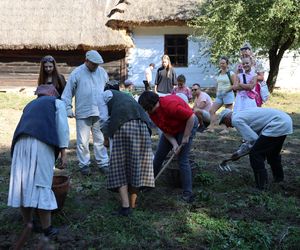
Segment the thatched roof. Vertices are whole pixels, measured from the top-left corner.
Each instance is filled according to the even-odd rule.
[[[131,27],[140,25],[144,26],[163,25],[184,25],[187,21],[192,19],[197,13],[197,6],[204,0],[120,0],[116,7],[112,9],[108,16],[109,19],[106,25],[115,29],[120,29],[124,28],[127,29]]]
[[[0,0],[0,49],[50,49],[71,50],[83,48],[84,49],[99,49],[106,50],[115,49],[119,50],[133,45],[129,36],[123,31],[115,31],[105,25],[108,19],[107,15],[117,0],[16,0]]]

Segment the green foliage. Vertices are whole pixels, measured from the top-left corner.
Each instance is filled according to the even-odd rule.
[[[201,171],[201,172],[197,174],[194,178],[194,183],[198,183],[205,186],[208,186],[214,183],[214,177],[211,173],[203,171]]]
[[[287,39],[294,37],[294,41],[289,48],[299,48],[300,42],[299,36],[300,30],[300,5],[298,0],[213,0],[205,1],[199,8],[199,16],[189,23],[190,25],[198,29],[197,35],[211,40],[212,44],[210,49],[212,62],[216,63],[221,55],[228,55],[237,59],[238,53],[238,49],[244,41],[249,41],[255,48],[259,48],[263,54],[267,54],[271,47],[276,46],[278,49],[286,43]]]
[[[203,54],[209,53],[212,63],[216,64],[221,55],[226,55],[233,61],[237,61],[239,49],[243,42],[249,41],[254,48],[259,50],[260,55],[268,55],[270,67],[267,83],[271,92],[273,91],[277,78],[280,62],[286,50],[293,49],[299,49],[300,43],[300,5],[299,0],[207,0],[201,5],[199,5],[199,15],[193,20],[189,24],[197,30],[196,35],[200,37],[204,40],[209,40],[211,46],[204,46],[201,50]]]

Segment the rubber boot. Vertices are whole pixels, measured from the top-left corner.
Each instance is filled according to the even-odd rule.
[[[260,190],[265,190],[267,188],[268,178],[268,177],[266,169],[262,169],[264,170],[255,171],[254,174],[256,185],[256,187]]]

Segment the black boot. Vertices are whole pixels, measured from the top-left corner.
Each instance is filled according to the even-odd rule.
[[[267,172],[266,169],[262,169],[264,170],[259,170],[254,172],[255,181],[256,183],[256,187],[260,190],[265,190],[267,188],[268,178]]]
[[[112,215],[122,216],[126,216],[127,217],[131,215],[132,211],[130,207],[122,207],[116,211],[112,212]]]
[[[59,234],[59,232],[58,228],[55,228],[51,226],[47,227],[49,228],[43,229],[43,231],[45,236],[48,237],[53,237]]]

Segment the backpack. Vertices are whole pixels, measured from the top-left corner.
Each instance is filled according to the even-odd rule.
[[[233,85],[233,84],[230,74],[231,71],[229,70],[227,71],[226,72],[226,73],[230,81],[231,85]],[[218,73],[218,77],[220,75],[222,71],[220,70]]]
[[[261,107],[263,103],[264,103],[269,99],[270,93],[266,82],[264,81],[260,82],[258,81],[255,87],[255,91],[257,94],[256,98],[255,99],[258,107]]]
[[[268,87],[265,81],[261,81],[260,83],[258,80],[253,90],[251,90],[247,91],[247,96],[252,99],[255,99],[257,106],[257,107],[261,107],[263,103],[265,103],[268,99],[270,95],[268,88]],[[243,75],[243,81],[245,85],[246,83],[246,78],[244,73]]]

